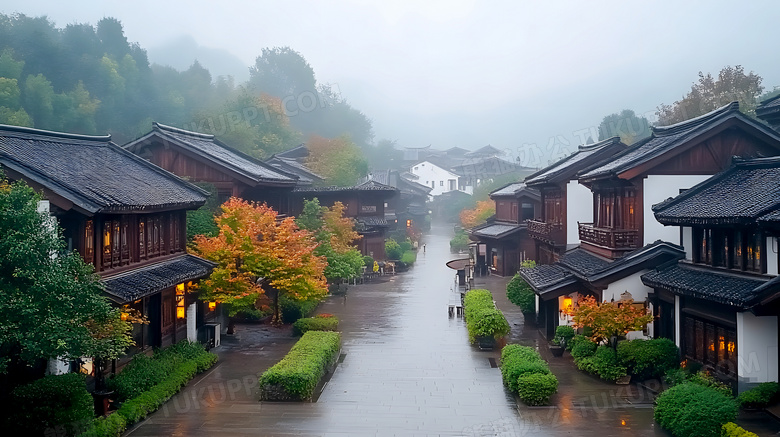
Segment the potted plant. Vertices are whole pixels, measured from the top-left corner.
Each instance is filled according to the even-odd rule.
[[[551,342],[550,346],[550,350],[553,356],[558,357],[562,356],[566,348],[566,346],[574,336],[575,334],[573,327],[566,325],[561,325],[556,328],[555,335]]]

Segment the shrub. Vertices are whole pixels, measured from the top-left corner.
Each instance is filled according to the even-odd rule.
[[[596,352],[598,345],[583,335],[575,335],[567,344],[567,349],[571,350],[571,355],[576,359],[591,356]]]
[[[670,431],[673,435],[683,437],[693,436],[716,437],[720,436],[722,427],[725,423],[733,421],[737,417],[738,409],[736,400],[710,387],[688,382],[672,387],[664,392],[657,398],[654,413],[655,420],[664,428]]]
[[[465,231],[461,231],[457,232],[455,236],[450,240],[450,248],[451,252],[457,252],[464,251],[468,249],[469,241],[468,235]]]
[[[598,376],[608,381],[614,381],[622,377],[627,375],[626,368],[620,364],[615,354],[613,349],[607,346],[599,346],[592,356],[585,356],[578,358],[575,357],[575,363],[579,369]],[[583,347],[578,344],[577,347]]]
[[[575,335],[574,327],[566,325],[561,325],[556,328],[555,335],[555,339],[557,339],[559,344],[568,344]]]
[[[523,313],[533,313],[536,311],[535,294],[531,288],[523,278],[518,274],[516,274],[507,285],[507,297],[509,301],[516,305],[518,305]]]
[[[648,340],[636,339],[638,340],[624,341],[619,343],[617,349],[619,362],[626,367],[629,373],[642,380],[654,378],[659,378],[671,371],[679,367],[680,356],[679,350],[672,340],[661,338]]]
[[[374,259],[370,256],[364,256],[363,258],[363,262],[366,267],[371,268],[373,267]]]
[[[718,380],[707,372],[703,371],[699,371],[688,378],[689,382],[711,388],[727,396],[731,397],[733,392],[732,388],[728,385]]]
[[[748,431],[742,428],[736,424],[732,422],[728,422],[722,426],[721,437],[758,437],[758,435],[754,433]]]
[[[496,308],[491,294],[488,290],[480,289],[474,289],[466,293],[464,300],[464,314],[469,335],[469,340],[473,343],[479,337],[493,337],[497,339],[506,335],[510,332],[510,327],[502,312]]]
[[[314,317],[300,319],[293,323],[293,335],[299,336],[309,331],[335,331],[338,329],[339,319],[333,315],[327,316],[319,315]]]
[[[79,425],[92,420],[94,416],[93,398],[86,390],[85,376],[76,372],[62,375],[50,375],[14,389],[11,395],[9,404],[13,409],[9,423],[14,429],[11,435],[41,435],[46,429],[57,429],[72,435]]]
[[[521,375],[518,379],[518,394],[522,401],[528,405],[544,405],[548,403],[550,397],[557,391],[558,381],[555,375],[539,373],[530,373]]]
[[[774,400],[777,398],[778,393],[780,390],[780,385],[776,382],[766,382],[760,384],[755,387],[740,394],[737,399],[740,404],[743,408],[764,408]]]
[[[400,261],[405,264],[412,264],[416,262],[417,256],[416,252],[410,250],[406,250],[402,255]]]
[[[207,352],[201,344],[184,341],[173,345],[165,349],[157,350],[152,357],[141,354],[136,355],[126,367],[117,375],[108,381],[109,388],[115,391],[118,400],[122,401],[136,397],[167,379],[182,363],[203,357],[209,357],[207,361],[213,358],[216,362],[216,355]]]
[[[280,306],[283,323],[293,323],[301,318],[307,317],[312,313],[313,313],[319,303],[319,300],[298,300],[290,298],[283,294],[280,298]]]
[[[109,381],[115,390],[120,390],[124,393],[137,393],[131,398],[123,402],[120,408],[112,415],[95,419],[88,430],[78,436],[89,437],[117,436],[128,426],[142,419],[157,409],[175,394],[195,376],[213,366],[218,358],[215,354],[208,352],[199,343],[181,342],[164,349],[156,351],[152,358],[141,355],[136,356],[118,376]],[[151,386],[143,381],[143,376],[151,371],[157,381]],[[157,378],[158,371],[153,366],[169,370],[162,378]],[[136,391],[142,386],[147,388],[140,392]],[[134,364],[140,361],[144,364]]]
[[[261,394],[261,400],[306,400],[311,398],[319,381],[329,367],[337,358],[340,347],[340,334],[335,332],[310,331],[305,333],[284,358],[261,375],[259,379]]]
[[[392,239],[388,239],[385,244],[385,253],[388,259],[393,260],[400,260],[403,253],[403,251],[401,247],[396,241]]]
[[[404,252],[411,251],[413,247],[413,245],[410,239],[406,238],[407,239],[404,239],[398,243],[403,253]]]

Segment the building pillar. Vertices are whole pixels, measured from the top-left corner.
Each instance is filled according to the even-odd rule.
[[[187,340],[191,342],[197,342],[197,325],[196,327],[197,319],[197,303],[193,302],[188,306],[186,311],[187,331]]]

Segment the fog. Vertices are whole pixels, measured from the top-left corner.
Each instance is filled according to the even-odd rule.
[[[606,1],[586,2],[561,2],[389,1],[354,0],[293,2],[261,1],[122,2],[97,0],[61,2],[5,0],[1,12],[46,15],[60,27],[77,22],[94,23],[107,15],[121,20],[127,38],[147,49],[152,62],[183,68],[194,60],[184,56],[189,52],[214,74],[231,74],[242,81],[263,47],[288,46],[301,53],[315,70],[318,82],[332,84],[350,104],[372,119],[376,139],[395,139],[399,146],[447,148],[455,146],[473,149],[489,144],[513,152],[532,143],[548,151],[552,140],[571,149],[585,139],[583,132],[596,128],[604,116],[627,108],[650,117],[660,103],[671,103],[686,94],[700,71],[716,74],[723,66],[740,64],[763,77],[767,91],[780,84],[780,60],[775,49],[780,37],[780,2],[770,1],[645,2]]]

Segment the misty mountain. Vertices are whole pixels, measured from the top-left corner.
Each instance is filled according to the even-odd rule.
[[[249,77],[248,66],[241,61],[241,59],[224,49],[200,46],[191,35],[183,35],[177,38],[157,46],[146,49],[150,62],[170,66],[180,71],[186,70],[197,59],[204,68],[208,69],[214,79],[218,76],[232,75],[237,83],[245,82]]]

